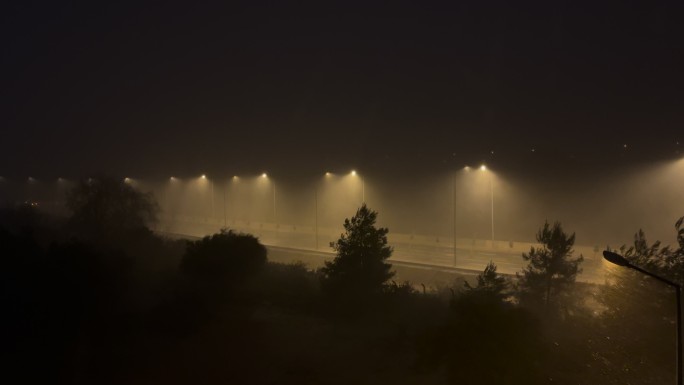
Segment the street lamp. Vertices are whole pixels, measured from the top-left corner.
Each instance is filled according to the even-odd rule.
[[[319,248],[319,207],[318,196],[320,183],[316,183],[315,188],[315,249],[318,250]],[[325,172],[324,177],[325,175],[325,180],[329,180],[332,176],[332,172]],[[352,173],[355,174],[354,170]]]
[[[315,248],[317,251],[319,247],[318,216],[318,186],[316,186],[315,189]],[[325,174],[328,175],[328,173]]]
[[[456,173],[454,173],[452,179],[452,198],[453,220],[453,264],[455,268],[457,261],[457,254],[456,231]]]
[[[493,179],[491,171],[489,174],[490,190],[491,222],[491,235],[492,249],[494,246],[494,204],[493,193],[494,195],[493,188]],[[479,168],[483,171],[487,171],[487,168],[484,164]]]
[[[452,206],[453,216],[452,220],[453,240],[453,264],[455,268],[457,261],[457,241],[456,243],[457,235],[457,207],[456,202],[457,198],[456,189],[456,183],[457,173],[455,172],[452,178]],[[465,172],[468,172],[472,169],[466,165],[461,169]]]
[[[362,202],[360,203],[364,204],[365,202],[365,183],[364,179],[360,176],[359,175],[360,182],[361,180],[362,194]],[[352,169],[351,174],[353,176],[358,176],[356,171]]]
[[[224,228],[228,227],[227,226],[227,222],[226,205],[226,193],[228,186],[229,181],[227,180],[226,180],[223,187],[223,210],[224,224]]]
[[[269,178],[268,177],[267,173],[263,172],[265,173],[262,173],[261,177],[265,179],[269,179],[271,181],[273,189],[273,217],[274,223],[277,229],[278,225],[277,227],[276,206],[276,186],[275,181]]]
[[[681,331],[681,287],[679,284],[661,277],[642,269],[639,267],[632,264],[622,256],[616,253],[607,250],[603,251],[603,255],[606,260],[616,265],[630,268],[652,277],[676,289],[677,313],[677,331],[676,329],[677,347],[676,363],[677,371],[677,384],[682,385],[682,367],[681,362],[682,354]]]
[[[200,178],[201,180],[208,181],[210,185],[210,208],[211,212],[210,213],[210,217],[213,218],[214,216],[214,189],[213,180],[207,178],[206,174],[202,174]]]
[[[242,211],[238,210],[240,196],[238,188],[238,183],[241,179],[238,175],[234,175],[230,181],[230,198],[231,206],[231,218],[234,225],[235,225],[239,215]]]
[[[174,191],[178,189],[173,187],[179,184],[179,179],[173,176],[168,179],[169,183],[168,185],[164,190],[164,194],[166,206],[166,211],[173,221],[174,214],[174,210],[171,210],[173,206],[171,202],[172,200],[176,203],[182,200],[182,196],[177,191],[174,195]],[[178,207],[176,204],[176,210]]]

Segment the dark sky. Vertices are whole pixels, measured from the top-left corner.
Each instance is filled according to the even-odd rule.
[[[596,162],[644,162],[677,156],[677,141],[684,141],[684,8],[681,1],[664,2],[490,1],[456,1],[437,3],[424,1],[354,2],[221,2],[214,4],[158,2],[18,2],[2,6],[2,143],[0,176],[78,176],[96,172],[139,176],[254,173],[266,170],[281,173],[360,169],[413,170],[442,169],[485,161],[498,168],[575,163],[585,168]]]

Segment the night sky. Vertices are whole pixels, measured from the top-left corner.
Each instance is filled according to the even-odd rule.
[[[678,141],[684,141],[684,2],[564,2],[456,1],[441,4],[415,1],[365,2],[223,2],[215,4],[156,2],[21,2],[5,5],[0,13],[2,33],[2,143],[0,175],[15,178],[73,176],[101,173],[147,177],[268,172],[283,174],[356,169],[394,172],[447,169],[485,161],[496,169],[550,168],[571,164],[582,170],[597,162],[614,166],[681,157]]]

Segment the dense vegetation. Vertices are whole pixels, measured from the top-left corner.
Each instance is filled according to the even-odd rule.
[[[574,283],[583,259],[572,255],[574,235],[566,234],[559,223],[543,225],[538,234],[540,246],[521,256],[529,265],[516,277],[502,277],[492,263],[473,281],[417,292],[411,283],[395,284],[389,260],[393,249],[387,244],[387,229],[375,228],[376,213],[364,205],[345,224],[345,233],[332,245],[338,256],[317,272],[300,263],[280,264],[268,262],[267,251],[254,236],[228,230],[194,241],[161,239],[146,227],[154,218],[154,202],[121,183],[100,180],[82,182],[70,196],[71,218],[48,218],[29,206],[4,210],[0,216],[0,232],[2,324],[3,383],[106,383],[375,384],[598,384],[663,384],[674,379],[674,295],[669,289],[631,271],[617,269],[607,285],[596,286]],[[650,245],[639,231],[633,245],[620,250],[631,262],[681,282],[684,262],[684,232],[677,222],[678,248]]]

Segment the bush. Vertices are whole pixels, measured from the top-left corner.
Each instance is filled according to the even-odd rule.
[[[181,262],[181,272],[193,281],[211,285],[230,286],[244,282],[244,279],[257,273],[263,268],[267,260],[267,250],[253,235],[233,232],[233,230],[223,230],[219,233],[205,237],[200,240],[188,243],[186,251]]]

